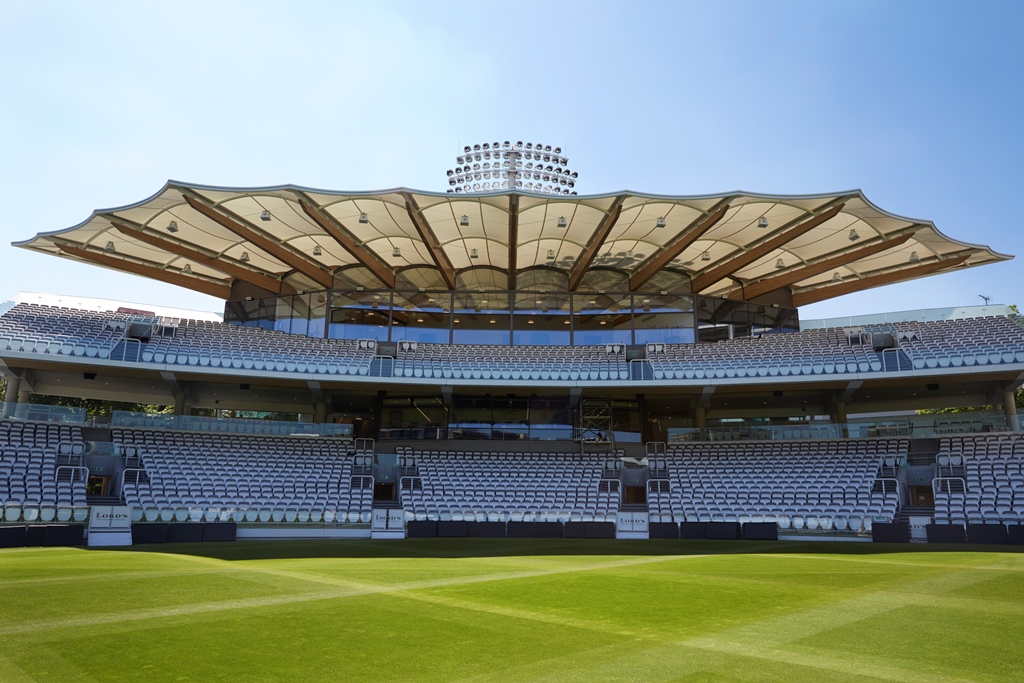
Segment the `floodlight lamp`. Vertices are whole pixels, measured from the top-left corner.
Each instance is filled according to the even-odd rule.
[[[450,176],[454,175],[454,171],[452,169],[448,169],[447,171],[447,175]]]
[[[711,260],[711,256],[709,252],[705,251],[706,252],[703,252],[701,256],[701,260],[706,262]]]
[[[838,283],[842,282],[842,278],[838,272],[836,271],[833,275],[831,281],[834,283]]]
[[[400,257],[401,255],[400,247],[394,247],[392,253],[393,257]]]
[[[758,227],[761,228],[767,228],[769,224],[768,220],[765,216],[761,216],[758,220]]]
[[[462,215],[460,219],[459,224],[461,227],[467,227],[470,225],[470,221],[468,215]]]
[[[475,144],[473,147],[474,151],[479,151],[481,148],[480,144]]]
[[[920,258],[917,252],[913,251],[910,256],[909,258],[909,262],[914,263],[920,262]]]
[[[557,225],[559,228],[563,228],[567,227],[567,220],[564,216],[560,216],[557,221]]]
[[[366,213],[360,213],[359,215],[358,222],[362,224],[366,224],[369,223],[368,217]]]
[[[250,261],[250,257],[247,251],[243,251],[239,259],[242,262],[246,263]]]
[[[509,148],[510,146],[510,141],[504,141],[503,146],[505,148]]]
[[[552,248],[547,251],[547,260],[554,260],[555,256],[555,252]]]
[[[658,217],[656,220],[656,228],[665,228],[667,225],[666,219],[663,217]]]
[[[779,258],[774,266],[778,269],[782,269],[786,267],[782,258]]]
[[[112,241],[108,241],[104,247],[104,251],[110,253],[114,253],[116,250],[113,242]]]
[[[465,153],[469,153],[473,150],[472,149],[471,147],[467,145],[468,146],[464,146],[464,151]]]
[[[473,247],[470,251],[470,258],[473,259],[478,259],[479,257],[478,249],[474,248]]]
[[[192,270],[189,263],[188,265],[187,262],[183,268],[182,268],[181,272],[184,274],[192,274]]]
[[[178,232],[178,226],[176,220],[171,220],[166,228],[169,233],[174,233]]]
[[[516,148],[522,148],[523,146],[523,142],[521,141],[517,141],[516,146]]]
[[[857,229],[851,229],[849,233],[848,238],[850,241],[854,241],[858,240],[860,236],[859,235],[856,230]]]
[[[561,148],[559,147],[555,147],[554,149],[554,153],[559,154],[561,154]]]
[[[490,148],[490,147],[489,143],[484,143],[483,145],[483,149],[485,150],[489,150]]]
[[[320,246],[316,245],[313,250],[312,254],[315,256],[321,256],[322,254],[322,250]]]
[[[271,213],[267,210],[265,210],[261,212],[260,217],[261,220],[266,222],[271,221],[272,218]]]

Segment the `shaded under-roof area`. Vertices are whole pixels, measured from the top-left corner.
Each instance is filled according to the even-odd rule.
[[[904,218],[875,207],[859,190],[823,195],[763,195],[741,192],[696,196],[658,196],[627,192],[587,196],[556,196],[514,192],[451,195],[398,188],[379,192],[337,192],[290,186],[259,188],[220,188],[170,181],[154,196],[129,206],[96,211],[82,224],[63,230],[44,232],[15,246],[144,276],[229,300],[240,283],[270,295],[333,288],[504,288],[597,289],[644,291],[663,288],[748,301],[783,291],[796,307],[870,288],[1013,258],[988,248],[948,238],[929,221]]]

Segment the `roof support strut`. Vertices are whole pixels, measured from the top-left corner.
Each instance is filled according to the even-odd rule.
[[[767,240],[758,245],[739,251],[735,257],[728,259],[723,263],[710,269],[693,279],[691,286],[693,292],[697,293],[722,279],[731,275],[784,245],[834,217],[843,209],[846,203],[841,203],[803,222],[782,231],[774,237]]]
[[[185,189],[181,194],[190,207],[210,219],[279,260],[285,263],[328,290],[333,286],[333,275],[290,247],[271,237],[243,219],[194,195]]]
[[[966,254],[957,257],[913,267],[894,270],[889,272],[852,280],[840,283],[794,293],[793,298],[793,306],[801,306],[838,296],[891,283],[897,281],[909,280],[932,272],[954,267],[963,263],[969,258],[971,254]]]
[[[729,292],[726,296],[737,296],[748,301],[775,290],[814,276],[846,265],[858,260],[899,246],[909,240],[913,235],[910,233],[858,249],[846,252],[837,256],[788,271]]]
[[[225,300],[230,297],[231,288],[227,285],[162,269],[156,266],[129,260],[124,257],[117,257],[61,242],[55,242],[56,246],[63,252],[69,255],[117,270],[127,272],[180,286]]]
[[[622,206],[626,198],[625,194],[616,197],[610,206],[607,213],[598,226],[583,252],[577,260],[569,276],[568,287],[569,291],[575,291],[621,214]]]
[[[724,198],[710,214],[700,217],[693,222],[677,236],[676,240],[668,245],[660,252],[654,255],[641,265],[629,281],[629,287],[631,291],[635,291],[644,284],[659,271],[723,219],[731,206],[727,203],[730,198]]]
[[[401,192],[406,202],[407,211],[419,234],[446,283],[451,289],[455,289],[456,283],[454,268],[447,255],[441,247],[429,224],[423,216],[417,203],[409,192]]]
[[[508,287],[511,291],[516,289],[517,271],[518,222],[519,214],[519,196],[513,193],[509,198],[509,239],[508,276]]]
[[[292,293],[293,289],[278,279],[242,266],[224,257],[211,256],[191,246],[147,232],[141,226],[129,224],[111,219],[111,225],[126,236],[188,259],[193,262],[221,272],[276,294]]]
[[[391,268],[374,253],[362,246],[357,239],[342,223],[303,196],[299,196],[299,203],[305,213],[326,232],[343,248],[355,257],[359,263],[368,269],[383,283],[389,288],[394,288],[396,282],[395,275]]]

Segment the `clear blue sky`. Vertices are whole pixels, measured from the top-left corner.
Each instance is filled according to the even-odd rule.
[[[773,193],[820,193],[859,188],[885,211],[932,220],[946,235],[1024,257],[1024,230],[1014,210],[1023,185],[1024,2],[900,2],[450,2],[27,2],[0,0],[0,207],[2,211],[0,300],[23,290],[94,296],[219,311],[220,301],[171,286],[11,248],[9,242],[77,224],[93,210],[139,201],[157,191],[168,178],[206,184],[245,186],[290,183],[341,190],[372,190],[401,186],[427,190],[446,190],[445,171],[463,142],[518,138],[562,145],[579,174],[581,194],[620,190],[680,194],[743,190]],[[1018,260],[865,292],[806,307],[801,312],[807,318],[977,303],[981,293],[999,302],[1024,304],[1024,262]]]

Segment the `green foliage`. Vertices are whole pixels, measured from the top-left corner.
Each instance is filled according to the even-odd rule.
[[[0,575],[8,589],[0,606],[0,628],[5,633],[0,680],[265,681],[606,681],[719,681],[1020,680],[1019,624],[1024,605],[1024,586],[1019,553],[940,551],[935,548],[853,543],[829,543],[438,538],[391,542],[360,540],[178,544],[128,550],[70,549],[0,550]]]
[[[29,402],[34,404],[85,408],[89,416],[100,417],[109,417],[113,411],[122,411],[141,412],[155,414],[173,414],[173,406],[93,399],[32,394]]]

